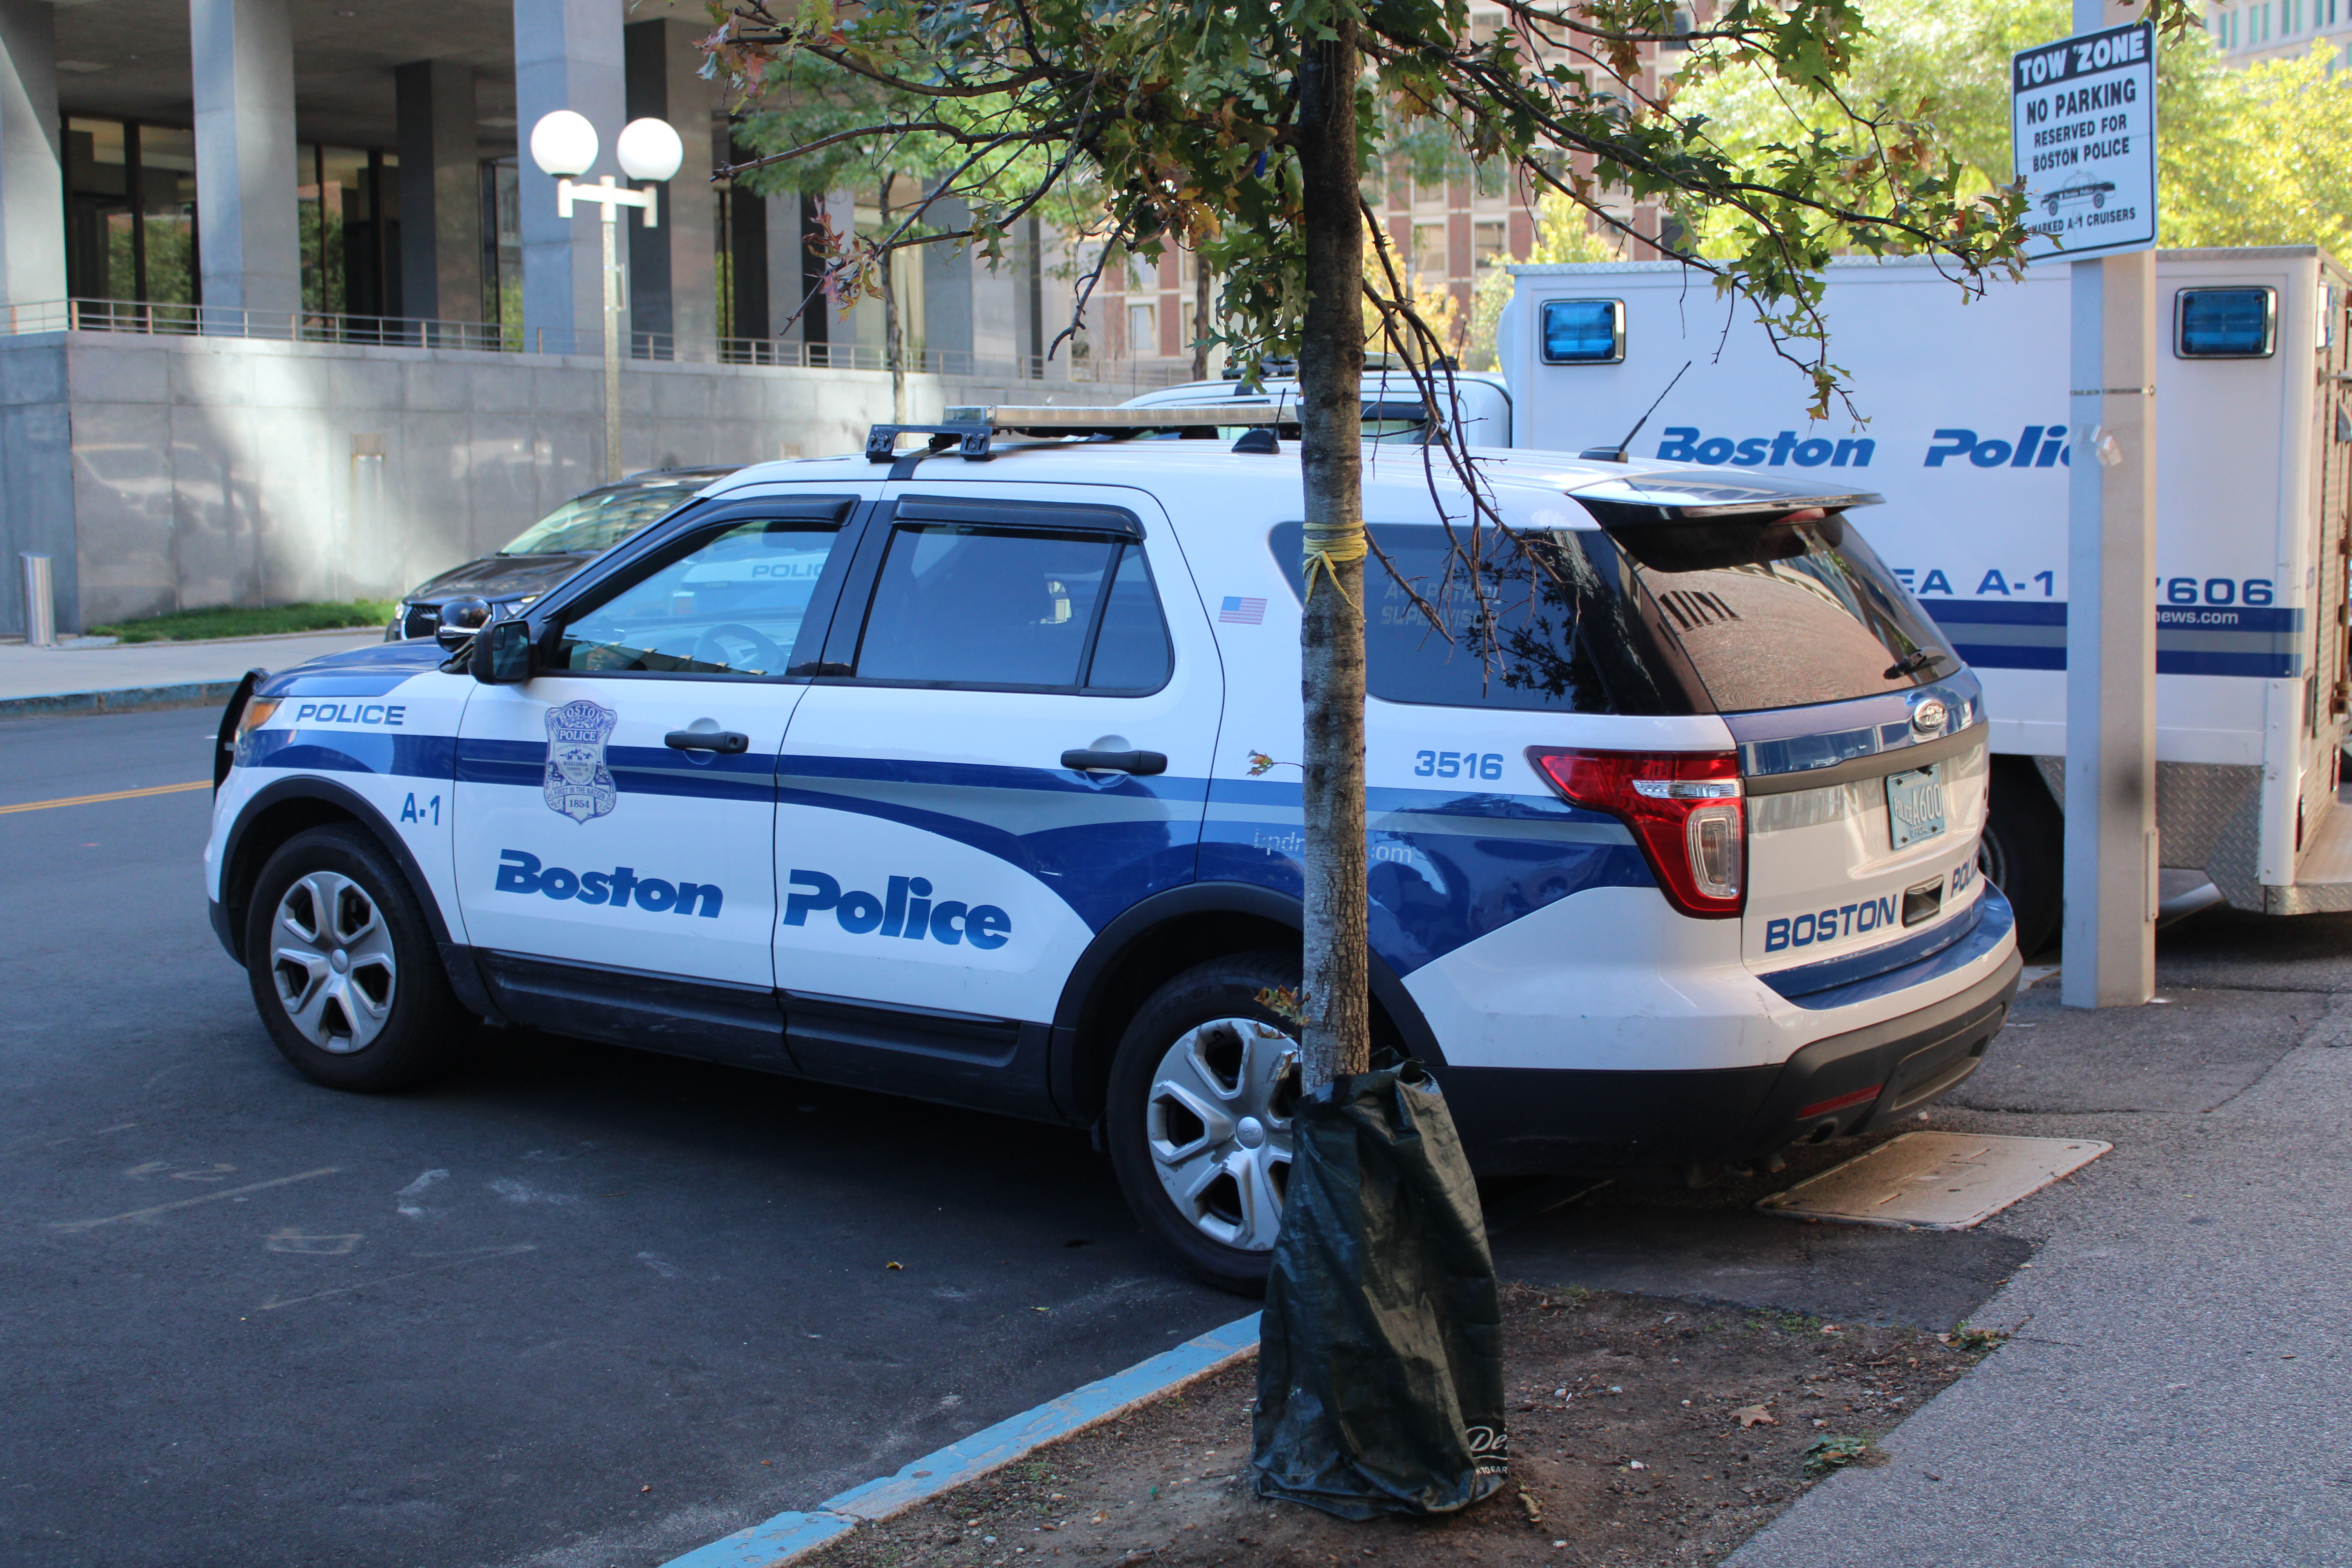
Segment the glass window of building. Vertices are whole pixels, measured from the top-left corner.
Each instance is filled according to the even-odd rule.
[[[306,313],[320,316],[394,317],[401,315],[399,277],[398,166],[395,153],[308,143],[299,149],[298,188],[301,241],[303,300]]]
[[[64,130],[67,195],[68,290],[79,300],[193,306],[199,298],[193,134],[185,129],[109,119],[68,116]]]

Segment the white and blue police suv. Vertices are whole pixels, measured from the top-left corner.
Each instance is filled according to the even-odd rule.
[[[1207,411],[995,410],[900,454],[883,426],[867,456],[744,469],[471,641],[390,643],[251,681],[229,707],[207,868],[214,921],[283,1054],[317,1082],[362,1091],[415,1082],[485,1019],[1096,1129],[1137,1215],[1198,1276],[1243,1289],[1262,1278],[1284,1192],[1296,1072],[1285,1023],[1255,998],[1297,980],[1301,836],[1298,667],[1300,476],[1296,447],[1255,429],[1230,446]],[[1364,510],[1390,563],[1366,574],[1370,978],[1381,1041],[1434,1068],[1480,1173],[1690,1172],[1886,1124],[1965,1079],[2001,1026],[2020,974],[2008,906],[1975,872],[1988,775],[1979,685],[1844,515],[1871,498],[1769,476],[1496,450],[1478,461],[1489,501],[1523,544],[1488,552],[1480,590],[1459,569],[1469,500],[1408,448],[1368,445]]]

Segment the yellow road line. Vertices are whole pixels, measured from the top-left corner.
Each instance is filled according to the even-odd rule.
[[[100,803],[212,788],[212,780],[189,782],[0,806],[1,815]]]

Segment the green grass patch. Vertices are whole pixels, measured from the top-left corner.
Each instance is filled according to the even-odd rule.
[[[384,626],[398,608],[393,601],[358,601],[341,603],[308,603],[260,608],[218,607],[89,626],[86,635],[116,637],[125,643],[255,637]]]

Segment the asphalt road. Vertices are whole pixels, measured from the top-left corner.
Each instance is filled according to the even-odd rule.
[[[205,920],[199,861],[211,796],[200,790],[0,816],[0,1563],[119,1567],[649,1563],[839,1489],[1244,1313],[1248,1305],[1191,1284],[1142,1239],[1084,1133],[567,1041],[509,1041],[431,1091],[369,1100],[312,1088],[279,1059]],[[0,722],[0,805],[207,779],[215,714],[184,711]]]
[[[280,1062],[205,920],[198,859],[210,795],[204,789],[0,816],[0,1564],[646,1566],[781,1510],[798,1508],[1238,1315],[1246,1305],[1191,1285],[1142,1240],[1082,1133],[556,1039],[509,1039],[432,1091],[368,1100],[313,1089]],[[2352,1096],[2352,1051],[2295,1051],[2352,981],[2352,915],[2276,921],[2217,910],[2160,939],[2166,1007],[2079,1015],[2032,992],[1986,1066],[1928,1124],[2112,1139],[2116,1152],[1969,1234],[1802,1226],[1752,1212],[1753,1200],[1853,1150],[1805,1150],[1786,1173],[1688,1192],[1618,1185],[1510,1226],[1496,1247],[1507,1277],[1919,1324],[2066,1320],[2073,1364],[2011,1357],[1936,1404],[1916,1439],[1931,1462],[1841,1478],[1747,1550],[1743,1563],[1931,1563],[1990,1508],[2007,1521],[1968,1563],[2039,1564],[2053,1541],[2095,1552],[2112,1516],[2043,1525],[2106,1477],[2147,1510],[2133,1562],[2162,1562],[2182,1502],[2226,1522],[2231,1474],[2179,1482],[2185,1451],[2256,1454],[2344,1388],[2284,1386],[2173,1354],[2161,1321],[2181,1310],[2204,1361],[2287,1353],[2244,1342],[2244,1300],[2265,1300],[2303,1345],[2340,1305],[2342,1140]],[[214,715],[165,713],[0,722],[0,806],[206,778]],[[2293,1468],[2236,1535],[2203,1531],[2204,1561],[2259,1563],[2265,1528],[2339,1529],[2348,1484]],[[2200,1420],[2160,1436],[2100,1422],[2173,1404],[2193,1385]],[[1971,1475],[1970,1507],[1948,1508],[1929,1472]]]

